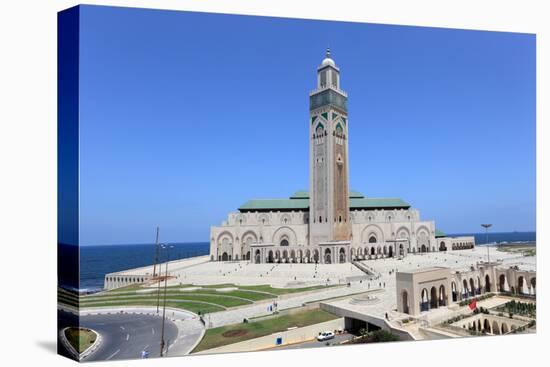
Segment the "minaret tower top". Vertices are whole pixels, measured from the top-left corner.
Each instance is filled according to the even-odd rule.
[[[310,112],[320,107],[330,105],[335,108],[339,109],[343,113],[347,113],[347,93],[340,89],[340,70],[331,56],[331,52],[329,48],[327,48],[325,57],[317,69],[317,88],[310,93]]]

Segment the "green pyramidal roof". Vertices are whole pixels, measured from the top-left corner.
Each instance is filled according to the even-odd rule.
[[[257,211],[292,211],[307,210],[309,207],[309,191],[301,190],[296,192],[289,199],[257,199],[249,200],[238,208],[240,212]],[[366,210],[383,209],[407,209],[411,206],[406,202],[399,198],[367,198],[362,194],[352,190],[349,195],[350,199],[350,209],[355,210],[368,209]]]
[[[436,229],[435,232],[435,237],[446,237],[446,234],[440,230],[438,229]]]
[[[294,193],[290,198],[291,199],[309,199],[309,192],[306,190],[299,190]],[[350,199],[351,198],[364,198],[365,196],[361,193],[360,192],[351,190],[349,194]]]

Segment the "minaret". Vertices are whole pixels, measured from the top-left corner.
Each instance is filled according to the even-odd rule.
[[[321,242],[338,241],[350,241],[351,227],[349,211],[348,167],[348,135],[347,94],[340,89],[340,71],[330,55],[330,49],[327,49],[326,56],[317,70],[317,88],[310,95],[310,209],[309,221],[310,225],[310,244],[315,245]]]

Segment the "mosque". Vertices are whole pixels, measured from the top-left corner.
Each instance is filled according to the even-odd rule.
[[[473,237],[448,237],[436,229],[434,221],[421,219],[419,211],[400,198],[373,198],[349,189],[348,121],[347,94],[341,88],[340,71],[328,51],[317,71],[317,87],[310,94],[309,145],[310,190],[297,191],[288,198],[278,199],[256,199],[247,201],[234,212],[219,226],[211,226],[210,245],[210,261],[250,261],[254,263],[315,263],[330,264],[388,257],[401,257],[417,253],[471,249],[476,245]]]

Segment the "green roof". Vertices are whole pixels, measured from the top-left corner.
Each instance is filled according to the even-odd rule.
[[[364,195],[362,193],[355,191],[351,190],[349,194],[349,197],[352,198],[364,198]]]
[[[362,209],[385,208],[402,208],[407,209],[411,206],[400,198],[350,198],[350,209]]]
[[[296,191],[289,199],[254,199],[248,201],[238,208],[241,211],[278,211],[307,210],[309,207],[309,196],[307,190]],[[409,204],[399,198],[365,198],[360,192],[350,191],[350,210],[371,209],[406,209],[411,208]]]
[[[291,199],[309,199],[309,192],[306,190],[299,190],[294,193],[290,198]],[[361,192],[351,190],[349,194],[350,199],[353,198],[364,198],[364,196]]]
[[[255,210],[253,211],[282,210],[304,210],[309,208],[309,199],[254,199],[248,201],[242,205],[239,209],[241,211],[248,211]]]
[[[306,190],[298,190],[300,191],[296,191],[290,198],[291,199],[309,199],[309,192]]]
[[[445,233],[437,229],[435,231],[435,237],[445,237],[446,235]]]

